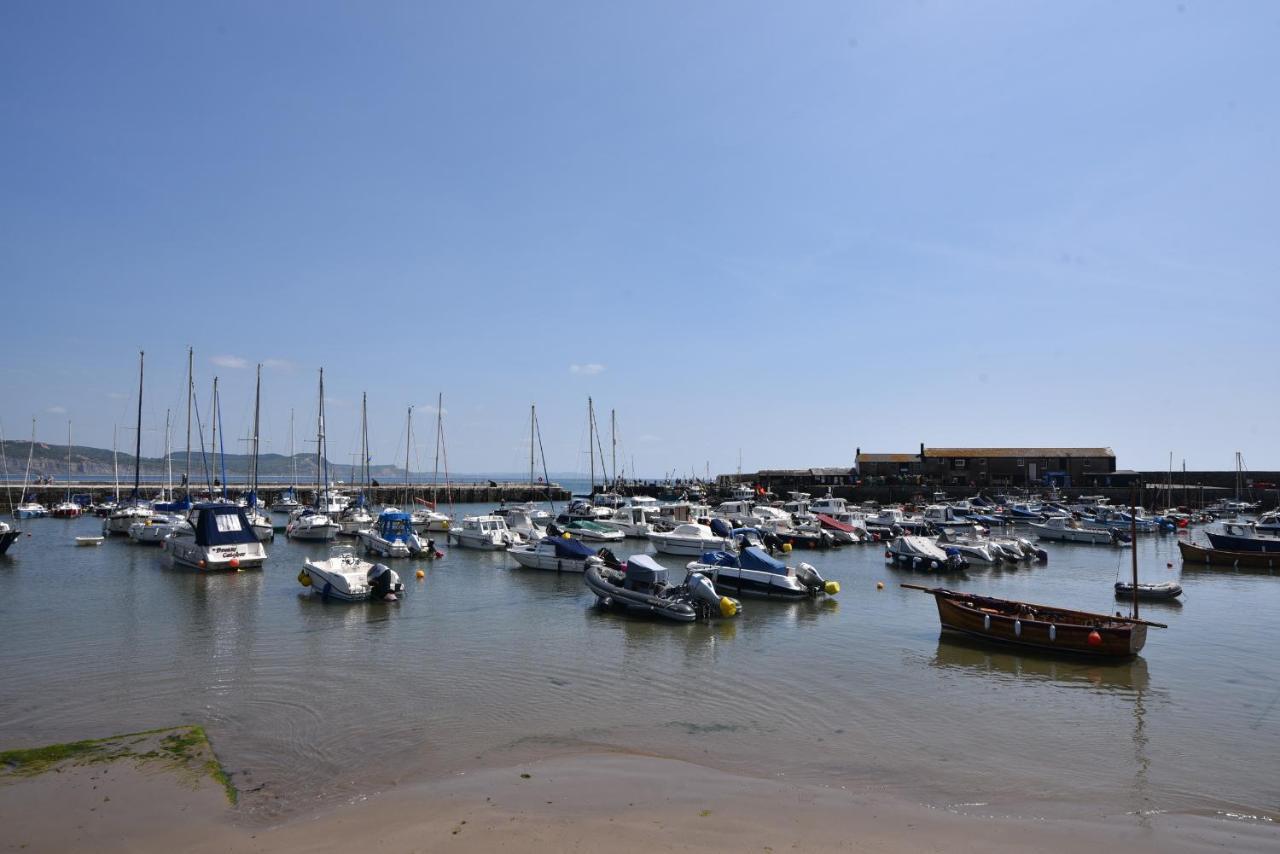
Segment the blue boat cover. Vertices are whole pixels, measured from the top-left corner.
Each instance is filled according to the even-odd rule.
[[[412,522],[410,514],[399,512],[384,512],[377,518],[379,533],[384,539],[391,541],[406,540],[412,532]]]
[[[153,505],[154,509],[160,512],[184,512],[191,509],[192,503],[189,497],[184,497],[183,499],[173,502],[157,503]]]
[[[650,584],[667,583],[667,570],[658,564],[648,555],[633,555],[627,559],[626,568],[626,577],[629,582],[640,582]]]
[[[755,547],[748,547],[739,555],[739,564],[744,569],[768,572],[784,576],[788,573],[786,567],[782,562],[775,559],[759,548]]]
[[[595,551],[580,541],[575,539],[562,537],[554,539],[556,555],[559,558],[582,560],[595,555]]]
[[[732,529],[731,535],[736,539],[740,536],[754,534],[757,536],[762,536],[762,533],[759,528],[753,527],[745,527],[741,528]]]
[[[710,527],[713,533],[718,536],[725,537],[731,536],[731,528],[727,520],[716,518],[711,520]]]
[[[201,546],[216,546],[255,543],[256,538],[242,509],[238,505],[228,504],[205,503],[196,505],[195,509],[198,513],[195,529],[196,543]]]
[[[737,555],[726,551],[712,551],[703,554],[699,562],[706,565],[737,568],[740,566]]]

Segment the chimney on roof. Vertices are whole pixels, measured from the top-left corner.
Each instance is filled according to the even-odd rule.
[[[925,446],[922,441],[920,444],[920,448],[919,457],[922,464],[925,460]]]

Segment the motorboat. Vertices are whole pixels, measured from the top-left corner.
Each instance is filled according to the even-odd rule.
[[[868,514],[865,519],[866,525],[870,528],[876,527],[887,529],[895,534],[902,533],[926,533],[929,525],[919,516],[905,514],[901,507],[885,507]]]
[[[16,519],[23,520],[37,518],[43,518],[49,515],[49,511],[43,504],[33,501],[27,501],[18,504],[14,507],[13,514]]]
[[[956,550],[949,547],[945,550],[927,536],[915,535],[903,535],[895,538],[886,549],[886,560],[897,565],[936,572],[963,571],[968,565],[968,561]]]
[[[953,549],[971,563],[996,564],[1003,562],[1003,550],[993,548],[988,540],[970,535],[963,535],[944,529],[937,537],[935,541],[938,546],[945,550]]]
[[[317,510],[309,508],[305,508],[295,514],[286,527],[286,536],[293,540],[330,542],[337,537],[340,529],[340,525],[328,515]]]
[[[589,521],[594,521],[601,518],[606,518],[612,514],[612,508],[594,505],[588,499],[576,498],[570,502],[559,518],[564,517]]]
[[[81,547],[90,547],[102,545],[105,541],[105,538],[101,536],[85,535],[87,536],[79,536],[75,537],[76,546]],[[5,550],[0,547],[0,555]]]
[[[1156,531],[1160,526],[1158,522],[1140,511],[1136,511],[1136,518],[1126,511],[1119,508],[1105,507],[1099,507],[1094,515],[1081,514],[1080,519],[1083,526],[1090,528],[1106,530],[1114,529],[1129,532],[1135,530],[1139,533],[1151,533]]]
[[[522,542],[522,538],[509,530],[501,517],[493,515],[465,516],[461,525],[452,527],[449,532],[450,541],[461,547],[488,550],[503,550]]]
[[[835,518],[849,511],[846,499],[835,497],[829,494],[821,498],[815,499],[809,504],[809,511],[815,515],[824,514]]]
[[[753,546],[744,549],[736,554],[724,551],[709,552],[687,565],[688,572],[703,574],[710,578],[717,591],[735,596],[797,600],[839,593],[839,582],[825,580],[814,567],[806,563],[791,567],[772,557],[763,550]]]
[[[103,536],[120,535],[127,535],[131,526],[138,522],[144,522],[153,515],[153,509],[147,504],[137,502],[117,507],[104,521],[102,529]]]
[[[403,593],[404,586],[398,574],[383,564],[375,564],[357,557],[352,547],[348,545],[331,546],[329,558],[322,560],[307,559],[298,577],[300,583],[322,597],[351,602],[370,600],[396,601],[399,595]]]
[[[528,509],[522,505],[516,505],[500,508],[494,511],[492,515],[501,517],[505,522],[508,529],[517,534],[526,542],[535,542],[543,538],[547,535],[546,527],[535,522]]]
[[[645,538],[654,527],[650,520],[655,511],[652,507],[641,505],[629,504],[615,509],[610,517],[596,519],[596,524],[616,530],[628,537]]]
[[[1079,543],[1113,545],[1122,543],[1127,540],[1118,530],[1093,527],[1089,527],[1080,521],[1070,516],[1051,516],[1042,522],[1034,522],[1029,525],[1039,539]]]
[[[1255,529],[1261,533],[1280,535],[1280,511],[1273,511],[1262,514],[1254,525]]]
[[[548,535],[557,536],[562,532],[575,538],[590,542],[617,542],[624,539],[624,534],[620,531],[597,522],[580,519],[570,519],[561,515],[552,526],[548,528]]]
[[[49,514],[55,518],[71,519],[78,518],[82,513],[83,508],[78,504],[73,501],[67,500],[54,505]]]
[[[985,533],[985,529],[980,525],[957,512],[954,507],[944,504],[934,504],[926,507],[921,518],[936,529],[963,529],[975,533]]]
[[[260,542],[274,541],[275,529],[275,524],[270,516],[260,511],[257,506],[250,506],[246,511],[246,517],[255,535]]]
[[[562,537],[547,537],[535,542],[512,546],[507,551],[516,562],[526,568],[559,572],[583,572],[588,564],[602,564],[602,556],[579,540]]]
[[[296,496],[296,492],[292,487],[281,494],[269,507],[270,512],[274,513],[291,514],[302,507]]]
[[[452,521],[449,516],[438,511],[435,506],[427,503],[420,499],[415,499],[420,504],[411,511],[414,528],[420,532],[439,533],[447,533],[451,527]]]
[[[753,507],[749,519],[742,523],[754,526],[760,525],[785,526],[791,525],[793,521],[791,515],[776,507],[769,505],[757,505]]]
[[[700,556],[708,551],[723,550],[733,550],[733,541],[730,530],[723,520],[712,520],[719,523],[718,528],[722,528],[722,532],[713,531],[712,527],[696,522],[684,523],[667,532],[651,531],[647,537],[658,553],[682,556]]]
[[[713,617],[733,617],[740,613],[741,605],[738,600],[718,594],[712,581],[700,573],[687,573],[684,583],[676,585],[670,583],[667,569],[658,564],[649,555],[632,555],[622,567],[616,569],[600,563],[586,563],[584,571],[584,583],[595,594],[601,606],[631,613],[652,615],[679,622],[692,622]]]
[[[0,521],[0,555],[4,555],[12,544],[21,536],[22,531],[12,526],[8,522]]]
[[[1005,536],[992,536],[987,538],[992,548],[1000,553],[1005,561],[1013,563],[1034,560],[1041,563],[1048,562],[1048,552],[1044,549],[1035,545],[1026,538]]]
[[[358,536],[360,532],[368,529],[374,525],[374,517],[369,511],[362,500],[358,500],[349,504],[337,515],[336,520],[339,527],[339,534],[346,536]]]
[[[846,511],[839,514],[840,518],[820,512],[816,517],[818,525],[830,534],[837,543],[847,544],[863,542],[871,538],[863,520],[854,518],[850,512]]]
[[[129,539],[141,545],[161,545],[166,538],[174,534],[180,528],[190,528],[187,518],[171,514],[158,513],[133,523],[128,530]]]
[[[1280,536],[1259,529],[1255,523],[1247,522],[1233,522],[1229,521],[1210,526],[1204,530],[1214,549],[1236,552],[1280,552]]]
[[[1039,502],[1014,502],[1005,506],[1005,514],[1010,518],[1017,521],[1041,521],[1045,515],[1045,510]]]
[[[252,569],[261,567],[267,558],[266,550],[254,534],[242,508],[234,504],[220,502],[195,504],[185,525],[174,529],[172,534],[163,540],[163,547],[175,564],[207,571]]]
[[[377,518],[376,525],[361,531],[357,535],[366,552],[392,558],[425,555],[434,553],[434,546],[432,542],[416,532],[412,524],[411,514],[397,511],[384,511]]]
[[[779,543],[793,548],[816,549],[827,549],[838,545],[845,540],[837,540],[835,534],[815,519],[813,522],[791,523],[762,522],[758,525],[760,530],[776,538]]]
[[[728,520],[732,526],[737,527],[752,523],[755,506],[753,502],[744,500],[724,501],[712,510],[713,517]],[[783,514],[785,518],[790,519],[789,515]]]

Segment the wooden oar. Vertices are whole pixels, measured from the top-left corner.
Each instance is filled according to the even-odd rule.
[[[900,587],[921,591],[936,595],[940,594],[979,600],[1008,602],[1029,607],[1062,613],[1071,613],[1086,616],[1105,619],[1113,622],[1124,622],[1162,628],[1168,628],[1167,624],[1128,617],[1114,616],[1092,612],[1086,612],[1035,603],[1020,602],[1015,600],[1004,600],[978,594],[962,593],[941,588],[930,588],[914,584],[900,583]]]

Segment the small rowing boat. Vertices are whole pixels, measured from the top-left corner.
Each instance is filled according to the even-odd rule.
[[[105,538],[102,536],[76,536],[75,541],[76,545],[82,547],[98,546],[102,544]]]
[[[1136,655],[1144,647],[1149,626],[1168,628],[1163,624],[1134,618],[1079,611],[903,583],[901,587],[930,593],[935,597],[942,629],[989,641],[1037,648],[1055,653],[1100,658],[1124,658]]]

